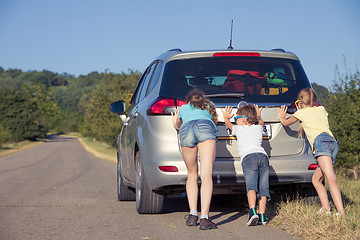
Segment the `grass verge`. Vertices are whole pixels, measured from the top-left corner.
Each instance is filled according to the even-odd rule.
[[[116,155],[117,153],[117,149],[105,143],[97,141],[92,138],[84,137],[82,136],[78,133],[70,133],[69,136],[73,136],[77,137],[80,142],[85,149],[86,150],[93,155],[104,160],[116,163],[117,159]]]
[[[288,200],[277,203],[276,210],[276,216],[272,219],[271,224],[284,231],[286,231],[295,236],[304,239],[360,239],[360,180],[354,180],[349,178],[343,173],[338,173],[338,184],[342,194],[343,200],[345,206],[346,216],[342,218],[337,217],[333,215],[317,214],[317,212],[321,206],[317,204],[309,204],[299,199],[290,201]],[[333,207],[332,212],[337,212]]]
[[[41,139],[43,140],[35,141],[23,141],[16,143],[11,143],[3,144],[0,149],[0,157],[3,157],[14,153],[20,151],[24,150],[42,143],[47,140]]]

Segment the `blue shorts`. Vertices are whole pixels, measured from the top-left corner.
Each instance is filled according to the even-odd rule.
[[[243,158],[242,165],[246,186],[247,192],[253,190],[257,192],[259,196],[263,196],[270,199],[269,186],[269,162],[268,158],[265,154],[261,153],[253,153],[247,155]]]
[[[217,140],[216,137],[216,128],[212,121],[210,120],[202,119],[198,119],[200,120],[193,120],[186,122],[182,124],[179,131],[180,133],[180,146],[185,147],[193,147],[197,145],[198,143],[203,142],[206,140],[213,139]]]
[[[314,156],[316,158],[320,156],[328,156],[332,158],[333,165],[335,163],[335,159],[339,151],[339,147],[338,142],[329,134],[324,132],[320,134],[315,138],[313,146],[315,151]]]

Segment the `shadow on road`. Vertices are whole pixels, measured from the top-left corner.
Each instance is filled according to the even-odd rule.
[[[231,222],[235,221],[242,216],[247,214],[248,205],[247,203],[246,196],[238,195],[213,195],[212,201],[210,209],[210,216],[213,221],[219,218],[223,218],[224,216],[228,216],[226,219],[216,223],[219,226]],[[189,209],[186,194],[183,195],[166,199],[164,204],[163,213],[164,214],[176,212],[184,212],[184,217],[188,213]],[[198,210],[200,211],[201,207],[200,206],[200,197],[198,203]]]
[[[68,136],[53,134],[49,135],[47,135],[48,141],[49,142],[68,142],[73,140],[77,138],[75,137]]]

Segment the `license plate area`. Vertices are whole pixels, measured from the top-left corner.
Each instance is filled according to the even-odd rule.
[[[224,125],[220,126],[217,126],[217,139],[220,140],[236,140],[236,137],[231,134],[231,130],[229,129]],[[272,134],[271,129],[271,125],[269,124],[265,124],[263,130],[263,140],[267,140],[271,139]]]

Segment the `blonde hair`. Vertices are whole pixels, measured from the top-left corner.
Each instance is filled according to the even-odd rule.
[[[304,105],[306,105],[310,107],[314,107],[317,106],[318,102],[316,93],[313,89],[309,88],[305,88],[301,90],[300,91],[297,98],[299,102],[298,101],[299,107],[300,109],[304,108]],[[304,132],[302,123],[300,120],[298,135],[299,138],[302,138],[303,130]]]
[[[212,120],[216,123],[218,118],[217,116],[216,109],[212,102],[203,95],[205,95],[204,92],[195,89],[195,90],[190,91],[186,98],[185,97],[186,102],[191,104],[196,108],[203,110],[205,109],[208,110],[212,117]]]

